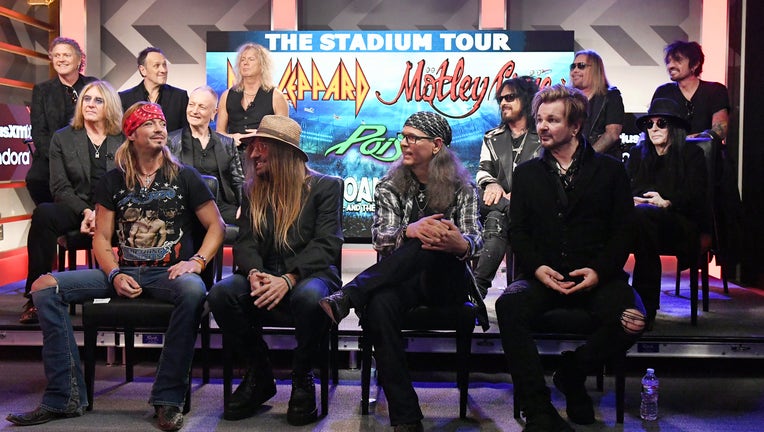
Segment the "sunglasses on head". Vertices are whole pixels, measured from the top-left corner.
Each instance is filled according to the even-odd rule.
[[[517,94],[513,93],[509,93],[509,94],[502,95],[498,97],[499,102],[503,101],[506,102],[510,103],[515,101],[519,96]]]
[[[645,126],[646,129],[650,129],[654,126],[652,125],[654,124],[660,129],[664,129],[668,126],[668,122],[666,119],[660,118],[655,121],[655,124],[652,119],[646,121]]]
[[[590,65],[584,62],[578,62],[576,63],[571,63],[570,66],[570,70],[572,71],[577,68],[580,70],[583,70]]]

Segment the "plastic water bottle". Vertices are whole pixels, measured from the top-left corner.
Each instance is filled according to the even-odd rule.
[[[659,381],[655,374],[654,369],[648,368],[644,376],[641,381],[642,386],[640,410],[640,416],[643,420],[652,421],[657,419],[658,415],[658,403]]]

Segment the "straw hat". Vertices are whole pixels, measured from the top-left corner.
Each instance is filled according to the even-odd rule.
[[[674,100],[662,98],[657,98],[652,101],[647,114],[641,116],[636,119],[636,124],[639,130],[645,130],[645,125],[648,120],[653,117],[661,117],[666,119],[671,123],[687,130],[689,130],[689,123],[680,107]]]
[[[309,156],[300,148],[301,127],[297,122],[287,116],[273,115],[265,115],[261,121],[254,136],[255,137],[263,137],[275,140],[293,147],[306,162]]]

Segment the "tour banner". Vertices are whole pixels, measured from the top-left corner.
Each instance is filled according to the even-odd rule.
[[[505,79],[531,75],[542,87],[566,81],[573,56],[573,32],[563,31],[518,32],[514,31],[275,31],[270,32],[208,32],[207,37],[207,82],[219,95],[233,84],[237,48],[248,42],[260,44],[270,50],[273,63],[273,80],[289,102],[290,114],[303,128],[301,147],[309,156],[309,166],[317,171],[341,177],[344,181],[343,226],[347,240],[368,240],[374,208],[373,196],[375,184],[402,155],[398,135],[409,115],[419,111],[432,111],[444,115],[453,130],[452,148],[473,175],[477,172],[483,133],[500,123],[499,107],[495,97],[497,89]]]
[[[24,181],[27,172],[31,164],[31,153],[25,140],[31,139],[31,130],[29,108],[23,105],[12,105],[0,103],[0,182],[13,181]]]

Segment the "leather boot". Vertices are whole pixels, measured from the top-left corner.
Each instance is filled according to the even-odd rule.
[[[317,420],[317,411],[315,395],[315,386],[313,373],[301,374],[293,371],[292,376],[292,389],[287,412],[287,420],[290,425],[297,426],[305,425],[313,422]]]
[[[243,379],[231,396],[228,404],[224,408],[224,419],[229,420],[239,420],[252,416],[261,405],[273,397],[277,391],[275,382],[270,365],[266,366],[249,366]]]

